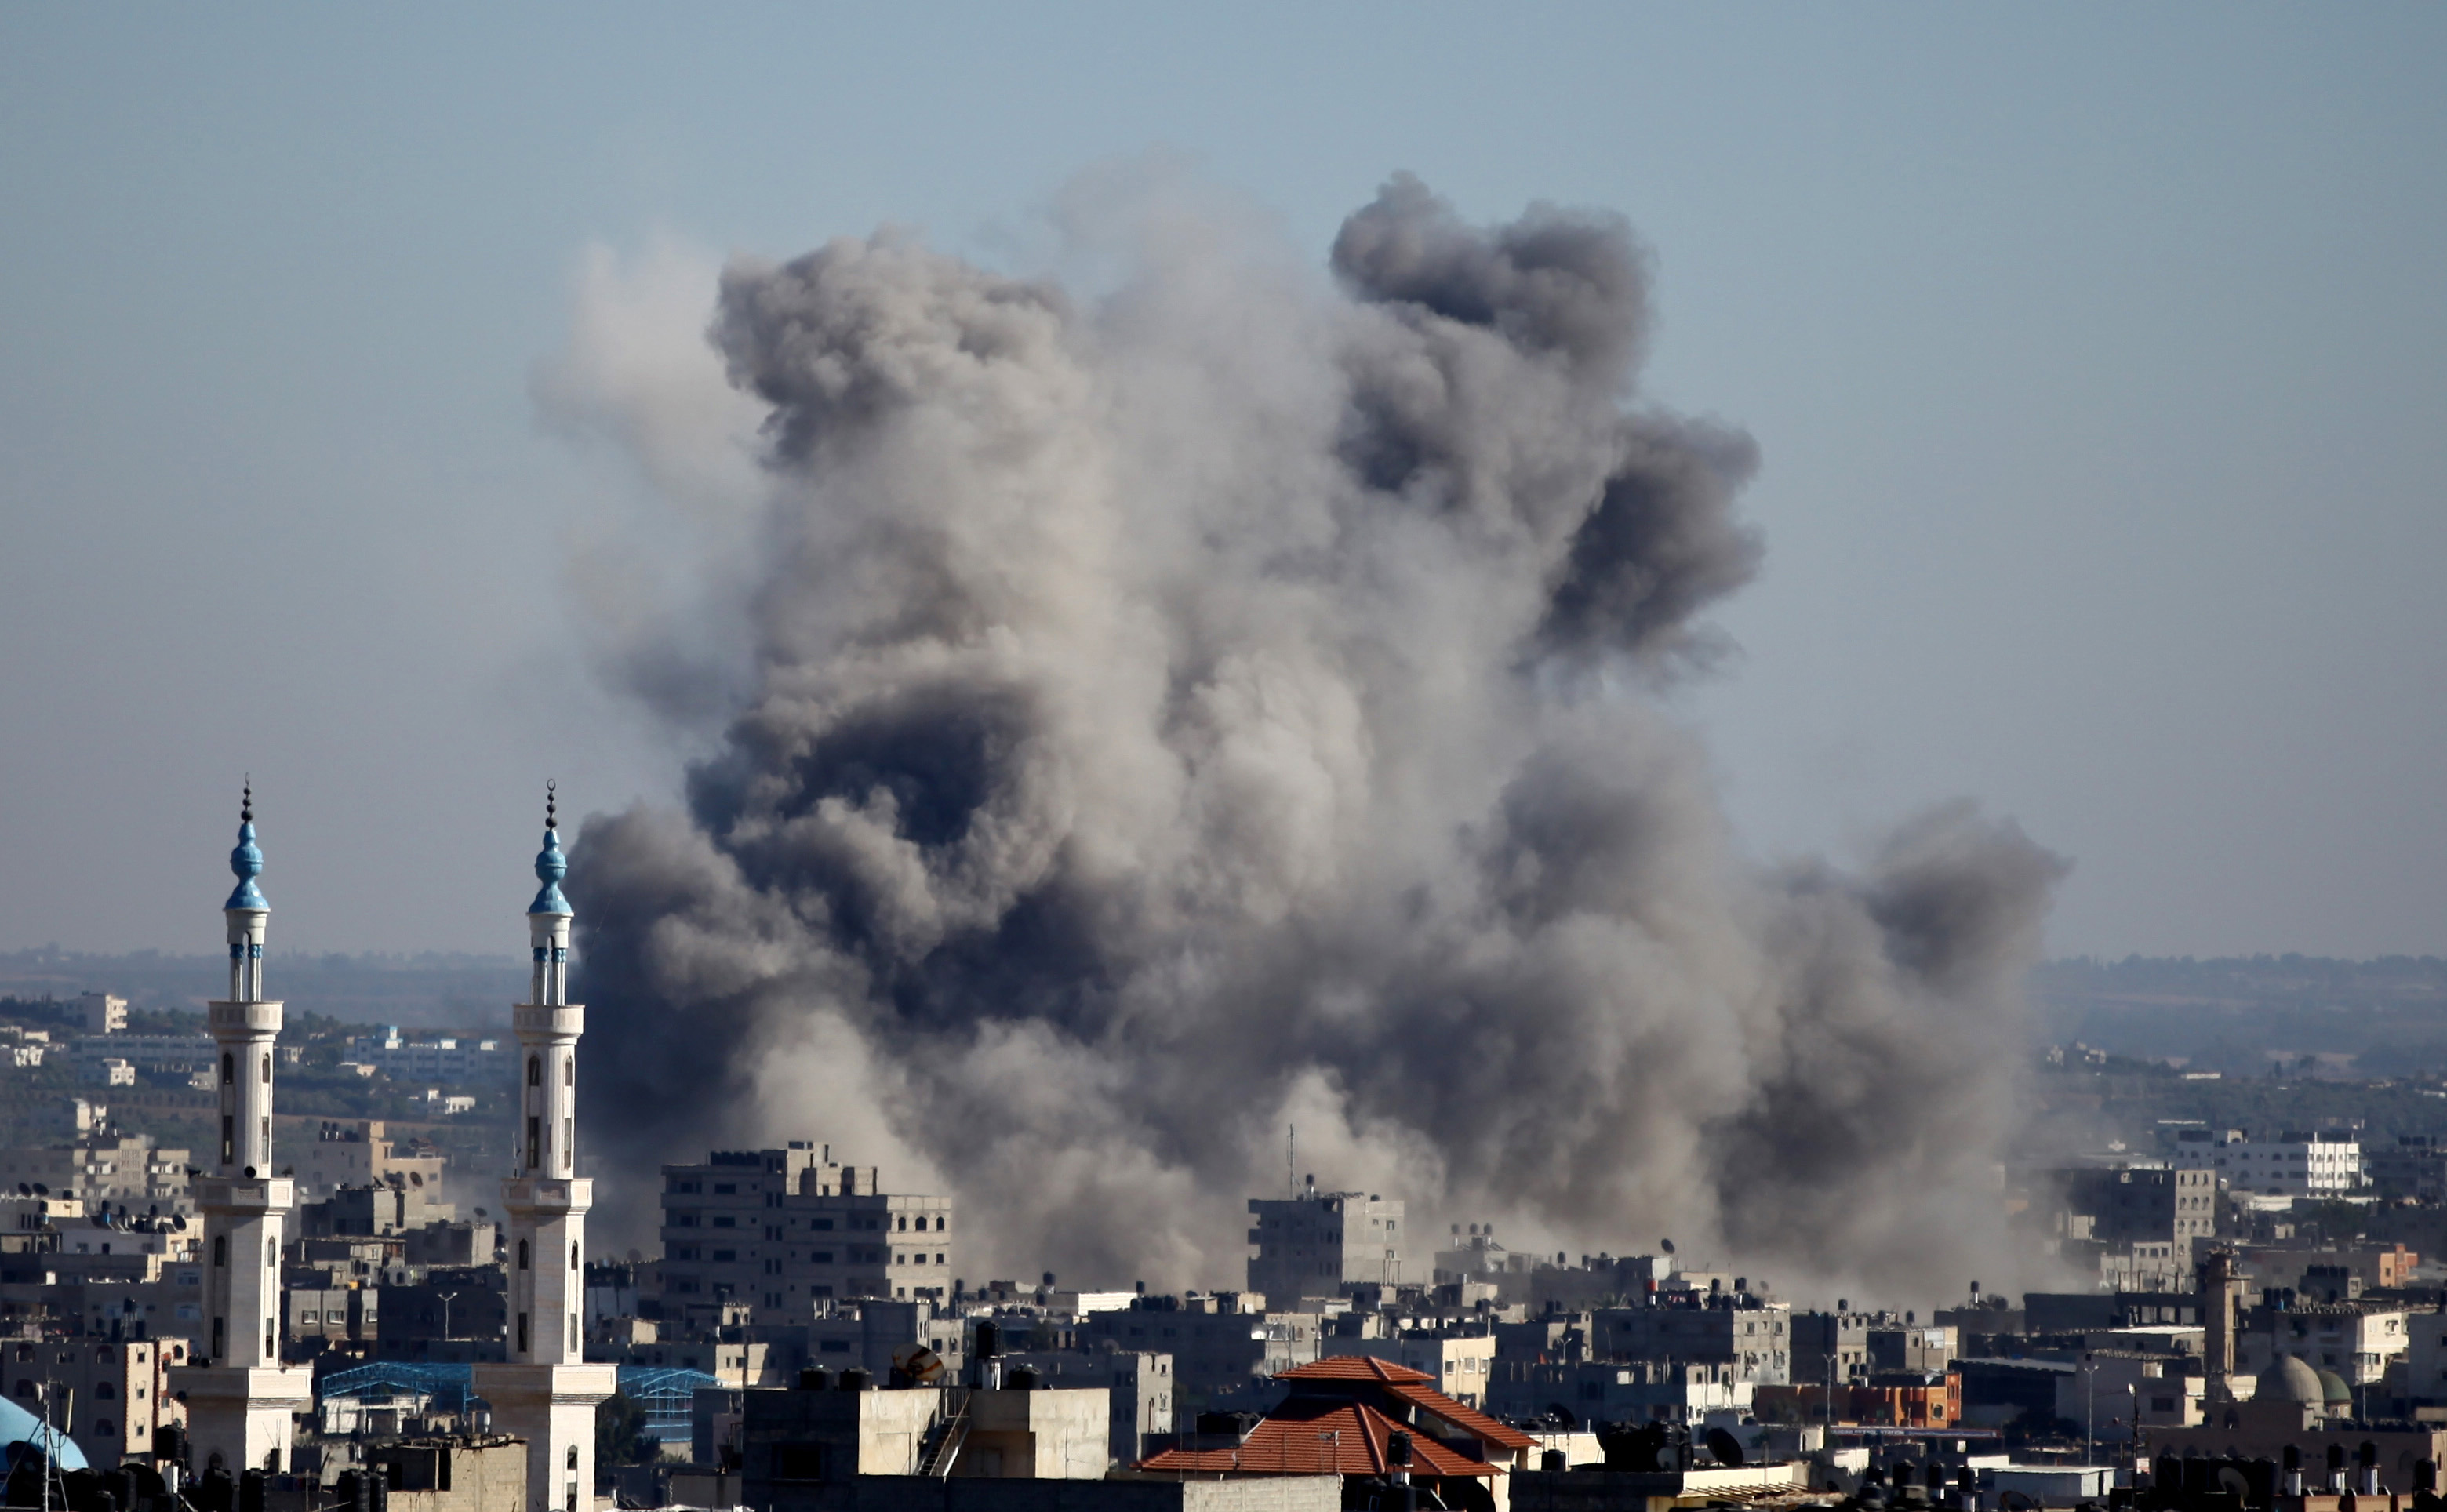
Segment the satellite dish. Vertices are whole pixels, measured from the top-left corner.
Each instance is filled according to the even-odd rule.
[[[1739,1441],[1721,1426],[1708,1428],[1705,1437],[1705,1442],[1711,1453],[1721,1465],[1730,1468],[1741,1467],[1745,1462],[1745,1455]]]
[[[2009,1489],[2002,1494],[2000,1500],[2001,1512],[2032,1512],[2034,1503],[2029,1496],[2018,1490]]]
[[[424,1184],[421,1174],[412,1171],[408,1174],[411,1185],[420,1187]]]
[[[939,1355],[925,1346],[912,1343],[902,1345],[894,1351],[891,1358],[893,1368],[914,1383],[922,1386],[939,1378],[943,1372],[944,1363]]]
[[[1676,1254],[1676,1248],[1673,1241],[1669,1238],[1660,1238],[1660,1249],[1662,1254],[1670,1256]]]
[[[33,1184],[33,1195],[46,1197],[49,1195],[47,1186],[44,1183],[37,1182]]]
[[[184,1215],[173,1215],[171,1221],[176,1231],[183,1232],[187,1227],[187,1222]]]
[[[1546,1410],[1548,1415],[1567,1431],[1578,1428],[1578,1421],[1576,1414],[1560,1403],[1550,1403]]]
[[[2242,1498],[2247,1497],[2249,1490],[2248,1481],[2240,1469],[2232,1465],[2221,1465],[2216,1472],[2216,1479],[2221,1491]]]

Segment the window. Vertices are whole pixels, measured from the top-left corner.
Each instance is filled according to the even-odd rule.
[[[574,1056],[564,1057],[564,1086],[574,1087]]]
[[[935,1221],[935,1230],[938,1232],[943,1232],[946,1226],[946,1219],[942,1217],[939,1216]]]
[[[98,1400],[114,1400],[117,1394],[115,1386],[110,1382],[105,1380],[97,1385],[95,1394]]]
[[[735,1195],[737,1190],[735,1183],[716,1183],[711,1190],[716,1195]]]
[[[828,1232],[833,1230],[834,1226],[833,1220],[826,1219],[816,1219],[811,1221],[810,1226],[812,1230]]]
[[[528,1240],[521,1239],[518,1244],[517,1258],[517,1268],[522,1271],[530,1269],[530,1248]]]
[[[908,1222],[906,1216],[902,1216],[898,1220],[898,1230],[904,1232],[907,1230]]]
[[[540,1087],[541,1080],[541,1057],[537,1056],[530,1056],[527,1068],[527,1086]]]
[[[36,1396],[36,1389],[30,1380],[22,1379],[16,1384],[15,1394],[23,1398],[30,1398]]]
[[[213,1264],[217,1267],[225,1267],[227,1263],[227,1236],[216,1236],[213,1244]]]
[[[235,1083],[234,1055],[225,1052],[221,1059],[221,1080],[224,1086]]]
[[[272,1081],[272,1058],[268,1052],[261,1058],[260,1078],[261,1082],[268,1086]]]
[[[824,1449],[821,1445],[806,1444],[785,1444],[772,1446],[771,1476],[776,1481],[816,1482],[823,1480]]]
[[[573,1271],[580,1269],[580,1260],[579,1246],[573,1241],[570,1251],[570,1267]]]

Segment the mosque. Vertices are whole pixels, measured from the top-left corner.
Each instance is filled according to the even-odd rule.
[[[194,1469],[291,1469],[294,1418],[313,1406],[310,1368],[282,1365],[280,1351],[281,1254],[296,1204],[295,1181],[277,1172],[272,1111],[283,1003],[266,996],[263,969],[270,905],[257,880],[264,867],[248,786],[230,864],[237,882],[223,908],[229,954],[228,996],[209,1003],[208,1027],[218,1053],[218,1132],[217,1163],[195,1186],[207,1258],[203,1287],[210,1343],[193,1363],[171,1371],[171,1387],[186,1403]],[[522,1101],[512,1173],[503,1182],[512,1327],[505,1362],[477,1367],[473,1386],[492,1405],[494,1429],[526,1441],[528,1509],[576,1511],[592,1501],[596,1407],[616,1389],[616,1367],[582,1361],[584,1219],[592,1204],[592,1181],[576,1176],[576,1049],[585,1011],[566,997],[572,911],[559,886],[567,870],[557,832],[557,798],[548,787],[544,835],[534,871],[541,886],[526,914],[533,972],[528,998],[512,1011],[522,1060]]]

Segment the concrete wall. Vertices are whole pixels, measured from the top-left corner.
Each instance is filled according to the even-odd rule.
[[[978,1391],[970,1397],[971,1427],[951,1474],[956,1478],[1101,1479],[1110,1458],[1108,1392],[1102,1389]]]

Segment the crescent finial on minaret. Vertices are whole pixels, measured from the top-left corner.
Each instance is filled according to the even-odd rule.
[[[560,845],[557,830],[557,783],[548,779],[546,826],[541,849],[536,858],[535,874],[542,885],[528,912],[542,915],[567,915],[573,912],[558,886],[567,871],[567,862]]]

